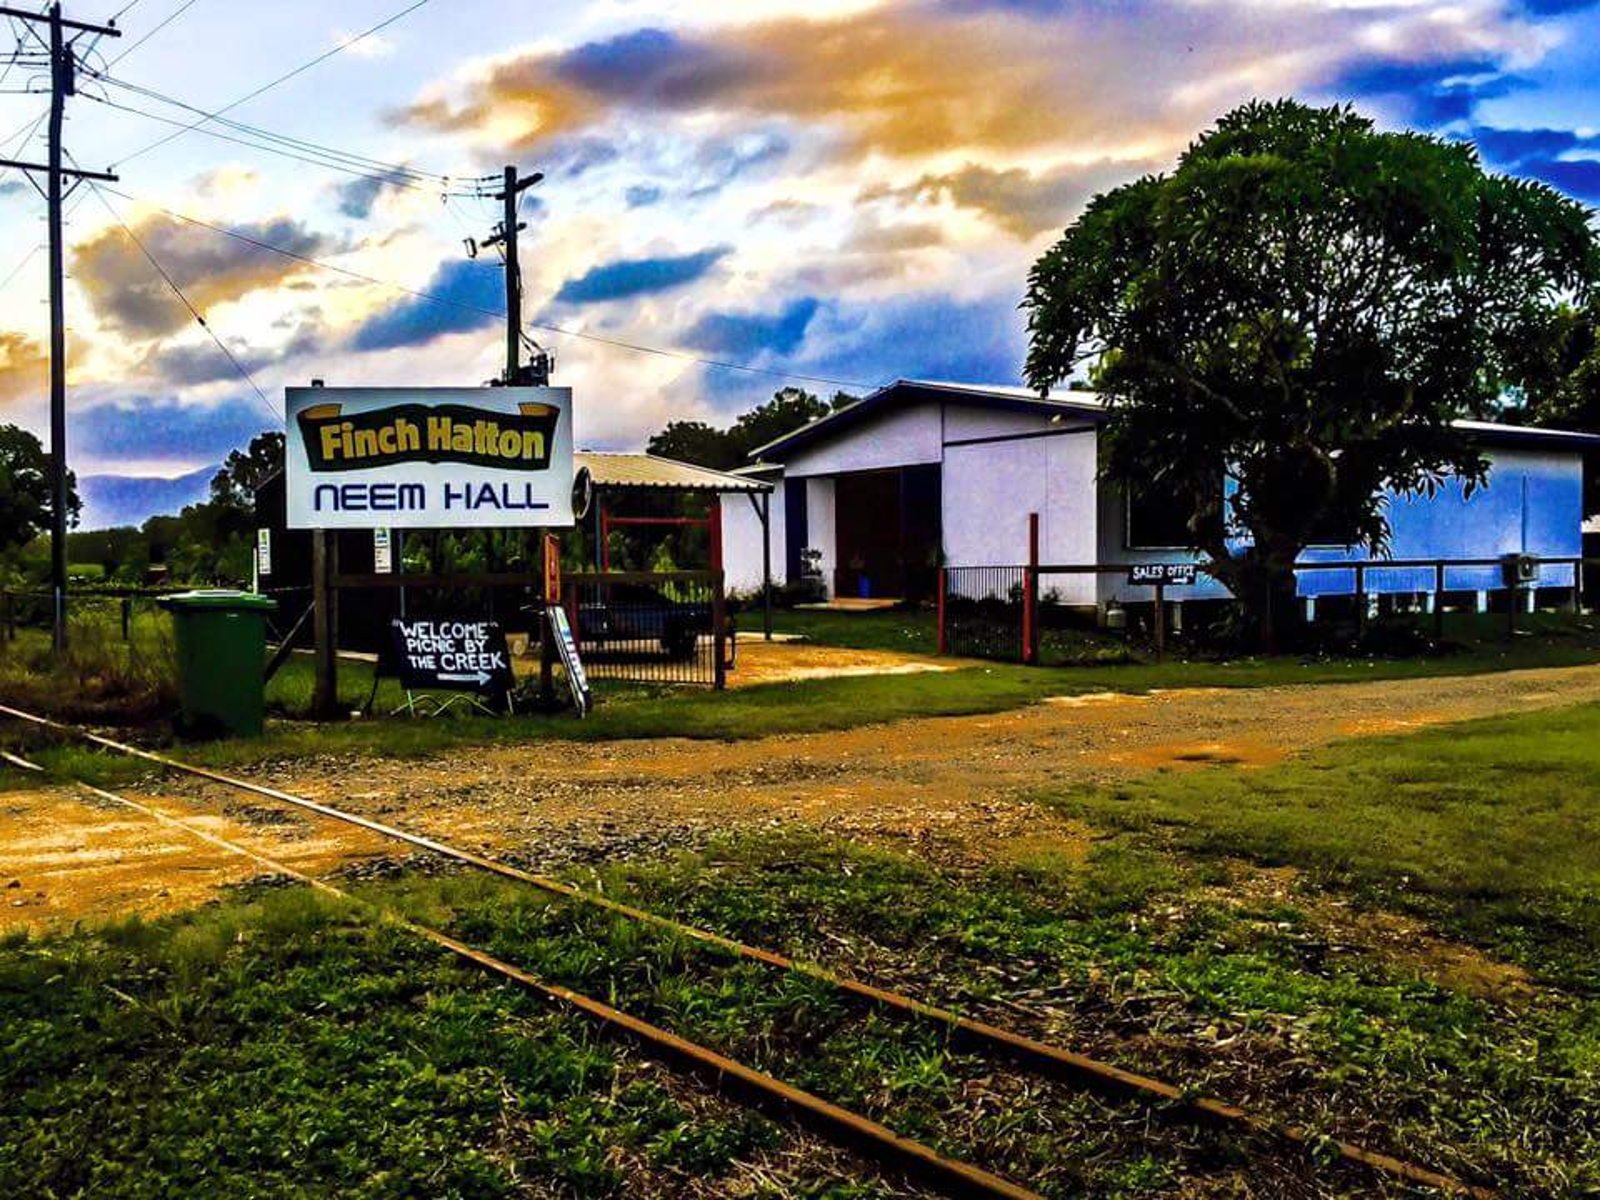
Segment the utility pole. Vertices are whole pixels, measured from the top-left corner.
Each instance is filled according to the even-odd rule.
[[[62,131],[66,98],[75,94],[76,60],[74,41],[83,33],[120,38],[114,26],[99,26],[63,19],[59,2],[52,4],[44,14],[0,6],[0,15],[17,18],[33,24],[48,23],[51,78],[48,161],[44,165],[0,159],[0,165],[16,167],[30,174],[42,172],[48,177],[44,193],[48,206],[49,247],[48,258],[51,317],[50,353],[51,375],[50,432],[51,451],[53,647],[58,654],[66,645],[67,590],[68,471],[66,459],[66,372],[62,209],[64,199],[63,176],[72,176],[76,185],[85,179],[116,182],[116,175],[67,169],[62,166]],[[73,41],[66,40],[66,30],[73,31]]]
[[[522,192],[542,181],[544,177],[540,171],[520,178],[517,166],[507,165],[504,169],[504,189],[494,197],[504,204],[503,222],[484,243],[485,247],[500,245],[504,247],[507,316],[505,386],[529,385],[546,386],[549,380],[549,356],[540,353],[525,374],[521,366],[521,343],[522,337],[519,232],[528,226],[517,219],[518,198]]]

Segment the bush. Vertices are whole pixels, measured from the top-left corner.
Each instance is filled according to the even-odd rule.
[[[162,613],[138,612],[131,626],[129,640],[123,641],[117,605],[82,606],[70,619],[67,650],[59,657],[52,652],[48,631],[34,629],[20,630],[16,642],[0,644],[0,698],[19,707],[63,718],[139,722],[166,715],[176,704],[176,675],[170,623]]]

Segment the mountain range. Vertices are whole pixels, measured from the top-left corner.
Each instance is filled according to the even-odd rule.
[[[151,516],[177,513],[186,506],[208,499],[210,481],[220,467],[213,464],[174,478],[121,476],[106,474],[82,476],[78,480],[78,491],[83,504],[79,528],[85,530],[141,525]]]

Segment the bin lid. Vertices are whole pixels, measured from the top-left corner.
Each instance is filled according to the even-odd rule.
[[[158,603],[163,607],[171,609],[198,610],[269,611],[277,610],[277,602],[271,598],[254,593],[228,589],[198,589],[162,597]]]

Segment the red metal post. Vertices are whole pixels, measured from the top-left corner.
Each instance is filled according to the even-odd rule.
[[[708,528],[710,548],[710,569],[719,572],[724,570],[723,555],[722,508],[720,493],[713,493],[710,498],[708,520]]]
[[[937,571],[937,653],[942,656],[948,652],[946,621],[947,569],[941,565]]]
[[[1030,513],[1028,533],[1028,564],[1024,578],[1023,613],[1023,662],[1030,665],[1036,663],[1038,641],[1037,618],[1037,583],[1039,559],[1039,518],[1037,513]]]

